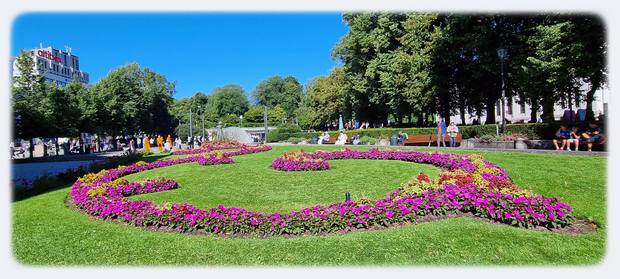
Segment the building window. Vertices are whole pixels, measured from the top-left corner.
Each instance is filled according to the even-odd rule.
[[[507,114],[513,115],[512,114],[512,102],[510,101],[508,101],[507,108]]]
[[[525,103],[521,103],[520,106],[520,112],[521,114],[525,114],[526,109],[525,107]]]

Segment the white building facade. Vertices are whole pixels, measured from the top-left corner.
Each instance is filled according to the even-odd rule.
[[[35,72],[41,72],[43,75],[46,81],[54,83],[60,86],[64,86],[71,82],[74,77],[84,84],[89,84],[89,74],[86,72],[81,70],[80,65],[79,57],[72,53],[69,47],[64,51],[49,46],[45,48],[42,47],[26,50],[31,56],[35,64]],[[11,58],[10,63],[11,77],[15,77],[20,75],[19,71],[17,67],[15,58]]]
[[[514,97],[512,100],[506,99],[505,117],[509,123],[526,123],[530,121],[531,117],[531,107],[527,104],[520,104]],[[595,99],[592,105],[593,112],[595,117],[601,114],[608,115],[608,111],[609,89],[605,87],[596,91],[594,96]],[[556,103],[554,107],[554,116],[555,120],[561,120],[564,115],[566,110],[569,110],[568,106]],[[467,112],[465,118],[465,124],[472,124],[473,121],[479,117],[474,112]],[[496,123],[501,123],[501,105],[499,100],[496,104],[495,111],[496,114],[495,119]],[[584,110],[586,109],[586,102],[582,99],[577,105],[573,105],[573,111]],[[462,125],[461,116],[458,114],[451,116],[451,121],[458,125]],[[486,117],[483,113],[479,120],[480,125],[486,123]],[[542,113],[542,109],[539,109],[536,114],[538,119],[540,119]],[[588,85],[584,85],[581,90],[589,90]]]

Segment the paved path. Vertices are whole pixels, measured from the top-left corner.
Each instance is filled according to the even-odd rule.
[[[51,175],[61,173],[71,169],[76,169],[80,167],[87,167],[96,162],[101,162],[107,160],[109,157],[122,155],[123,151],[116,151],[110,152],[88,154],[81,154],[41,157],[30,159],[13,159],[11,166],[12,180],[24,179],[30,181],[43,175]]]
[[[474,151],[497,152],[518,152],[522,153],[545,154],[569,155],[592,156],[601,156],[606,157],[609,152],[599,151],[594,151],[590,152],[586,151],[562,151],[543,149],[510,149],[488,148],[465,148],[455,147],[457,148],[444,147],[410,146],[384,146],[362,145],[343,145],[342,148],[351,147],[365,147],[388,148],[395,148],[425,150],[438,150],[446,152],[449,151]],[[332,144],[327,144],[323,145],[315,144],[301,144],[279,143],[269,143],[269,145],[280,146],[299,146],[301,149],[305,146],[335,146]]]
[[[76,161],[88,161],[106,159],[110,157],[123,155],[123,151],[110,151],[106,152],[83,154],[74,154],[55,156],[38,157],[30,158],[20,158],[12,159],[12,164],[36,163],[47,162],[53,162]]]

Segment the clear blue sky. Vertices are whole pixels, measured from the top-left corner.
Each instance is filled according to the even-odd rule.
[[[261,80],[273,75],[293,75],[304,85],[314,77],[327,74],[338,62],[332,59],[331,52],[333,47],[348,30],[339,13],[234,13],[138,14],[102,14],[86,13],[64,14],[46,14],[34,13],[19,16],[13,24],[11,56],[17,55],[21,49],[38,47],[40,42],[63,50],[65,45],[70,46],[75,54],[80,57],[81,69],[89,72],[91,85],[95,83],[107,74],[110,70],[131,62],[136,62],[166,76],[169,80],[177,82],[176,98],[191,96],[199,90],[209,94],[214,88],[229,84],[240,84],[248,95]]]

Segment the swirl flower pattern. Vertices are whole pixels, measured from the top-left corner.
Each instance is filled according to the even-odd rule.
[[[556,198],[533,194],[514,185],[505,170],[490,162],[485,161],[479,156],[464,156],[446,153],[372,149],[364,151],[346,149],[339,151],[319,151],[311,153],[287,153],[272,162],[272,169],[284,171],[328,170],[328,160],[350,159],[397,160],[435,165],[445,170],[435,180],[421,173],[409,184],[401,186],[380,199],[339,202],[327,205],[316,205],[285,213],[267,213],[255,212],[243,208],[219,206],[208,209],[201,209],[186,203],[159,205],[151,201],[139,201],[126,199],[130,195],[170,190],[179,187],[175,181],[163,178],[145,181],[141,183],[125,181],[121,176],[156,168],[194,162],[204,165],[226,164],[233,163],[232,156],[271,150],[271,146],[237,146],[238,150],[215,154],[196,155],[147,163],[141,162],[128,166],[86,175],[74,183],[71,189],[69,201],[82,211],[94,217],[150,228],[222,235],[249,235],[264,236],[339,233],[362,229],[410,223],[424,216],[442,216],[455,213],[471,213],[494,222],[525,227],[541,226],[551,228],[570,225],[572,218],[572,207]]]

